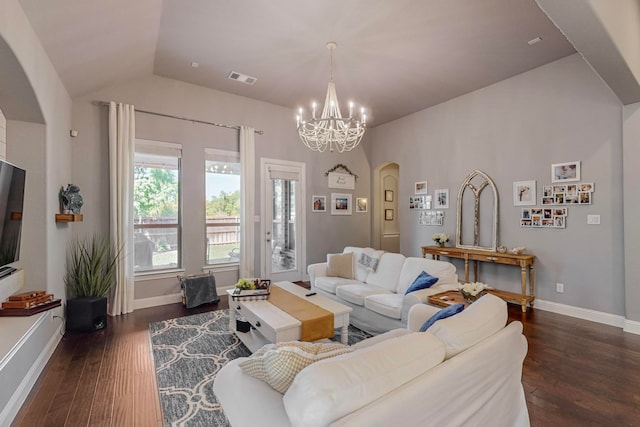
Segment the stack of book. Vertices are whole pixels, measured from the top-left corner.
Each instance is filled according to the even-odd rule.
[[[60,300],[54,300],[53,294],[48,294],[43,290],[31,291],[13,295],[8,298],[7,300],[1,303],[2,309],[0,311],[0,315],[10,316],[13,315],[29,315],[55,307],[60,306]]]

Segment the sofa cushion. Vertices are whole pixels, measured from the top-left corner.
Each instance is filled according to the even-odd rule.
[[[492,294],[487,294],[470,305],[460,314],[436,322],[427,332],[436,336],[445,344],[447,359],[465,350],[500,330],[506,325],[508,315],[506,302]]]
[[[346,301],[356,305],[363,306],[366,298],[372,295],[383,294],[392,294],[392,292],[384,288],[370,285],[354,284],[336,287],[336,295]]]
[[[440,310],[429,318],[421,327],[418,332],[424,332],[428,330],[436,321],[448,318],[454,315],[459,313],[464,310],[465,305],[460,303],[461,304],[453,304],[446,307]]]
[[[376,345],[313,364],[299,373],[283,398],[285,409],[293,426],[319,427],[326,426],[348,414],[376,400],[417,377],[442,362],[444,355],[444,346],[437,338],[424,333],[411,333],[383,341]]]
[[[316,343],[293,341],[265,345],[247,359],[242,361],[239,365],[247,374],[264,381],[277,391],[281,393],[285,393],[298,373],[307,366],[317,361],[354,351],[348,346],[337,343]]]
[[[406,294],[423,289],[429,288],[435,284],[439,279],[436,277],[432,276],[426,272],[422,271],[411,284],[404,294]]]
[[[355,279],[348,279],[337,277],[319,276],[321,277],[317,277],[314,283],[314,287],[331,294],[336,294],[336,288],[344,285],[355,284],[363,284]]]
[[[327,254],[327,276],[334,277],[340,277],[350,279],[354,279],[353,264],[353,253],[343,253],[341,254]]]
[[[366,282],[366,279],[369,273],[370,272],[362,267],[363,266],[358,265],[357,261],[366,248],[361,248],[348,246],[344,248],[343,253],[353,253],[353,261],[354,275],[355,279],[362,283]]]
[[[456,269],[454,265],[448,262],[429,259],[418,257],[407,257],[404,263],[398,280],[396,292],[404,295],[417,276],[423,271],[427,271],[430,275],[439,279],[437,285],[452,284],[457,285],[458,281],[456,273]]]
[[[376,258],[369,255],[363,252],[358,258],[358,262],[359,266],[361,266],[366,270],[371,271],[375,271],[377,268],[379,262],[379,258]]]
[[[366,283],[377,286],[382,287],[396,293],[399,276],[406,258],[405,256],[401,254],[385,252],[380,258],[380,261],[375,272],[369,272]],[[416,274],[413,278],[418,275]]]
[[[395,319],[400,319],[402,314],[402,308],[404,296],[393,293],[388,294],[381,294],[368,296],[364,301],[364,306],[368,309],[382,315]]]
[[[371,337],[363,340],[350,346],[355,350],[363,348],[370,347],[379,343],[386,340],[394,338],[414,332],[404,328],[397,328]]]

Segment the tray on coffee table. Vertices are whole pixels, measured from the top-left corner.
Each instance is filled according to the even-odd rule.
[[[462,296],[459,291],[455,290],[451,290],[432,295],[428,297],[428,303],[432,305],[442,307],[446,307],[455,304],[461,303],[467,305],[467,304]]]

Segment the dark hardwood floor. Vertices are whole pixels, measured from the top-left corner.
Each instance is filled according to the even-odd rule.
[[[96,333],[67,335],[63,338],[12,425],[17,427],[50,426],[161,426],[162,422],[150,353],[148,323],[228,307],[223,297],[221,302],[188,310],[177,304],[139,310],[127,315],[109,319],[109,327]],[[509,305],[510,320],[522,320],[529,347],[523,370],[523,382],[532,426],[640,426],[640,336],[626,333],[617,328],[533,309],[524,315],[519,306]]]

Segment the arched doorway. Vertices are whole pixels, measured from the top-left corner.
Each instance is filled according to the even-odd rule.
[[[389,162],[377,167],[374,171],[373,205],[372,242],[372,247],[390,252],[400,253],[400,231],[398,218],[399,194],[398,195],[399,183],[399,166],[397,163]]]

